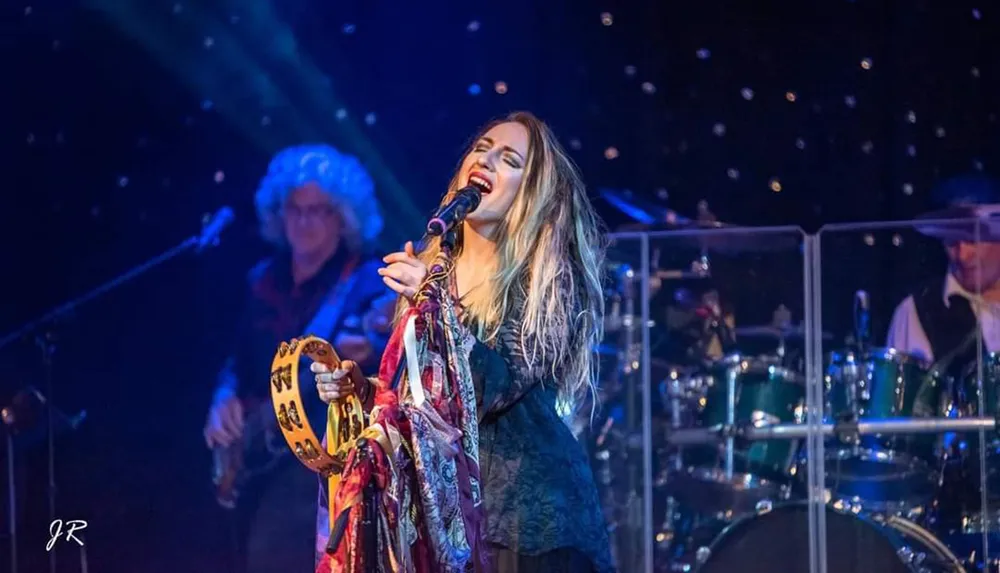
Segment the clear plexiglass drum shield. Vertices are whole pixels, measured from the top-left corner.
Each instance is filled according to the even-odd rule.
[[[799,473],[808,474],[812,502],[811,543],[783,544],[784,550],[809,556],[809,572],[832,573],[974,570],[997,554],[996,540],[990,545],[1000,501],[994,498],[997,451],[993,421],[996,411],[996,369],[992,352],[1000,349],[1000,297],[993,294],[1000,277],[1000,235],[981,220],[926,220],[918,222],[827,226],[810,239],[812,328],[811,341],[815,377],[808,380],[817,414],[808,418],[821,421],[822,438],[811,442]],[[772,535],[790,536],[775,523]],[[787,567],[789,573],[808,570]]]
[[[801,228],[723,228],[661,232],[619,233],[612,235],[606,268],[606,313],[604,342],[596,350],[601,364],[600,405],[592,423],[581,425],[580,436],[588,448],[608,522],[614,556],[620,571],[725,570],[734,530],[759,531],[753,518],[774,508],[794,507],[783,511],[807,538],[809,533],[808,488],[802,473],[807,459],[809,375],[813,369],[817,380],[821,364],[812,365],[809,349],[808,243]],[[760,551],[759,547],[740,559],[753,561]],[[809,568],[808,553],[795,566]]]

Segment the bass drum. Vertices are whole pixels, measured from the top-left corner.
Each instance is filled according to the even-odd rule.
[[[826,507],[827,572],[834,573],[965,573],[962,565],[946,546],[925,530],[912,522],[895,517],[879,522],[849,513],[845,514]],[[804,502],[790,502],[739,520],[725,529],[709,546],[697,550],[696,573],[809,573],[809,545],[808,504]]]

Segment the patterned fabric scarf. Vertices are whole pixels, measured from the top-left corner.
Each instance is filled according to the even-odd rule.
[[[398,323],[383,356],[370,424],[348,457],[334,501],[334,519],[326,555],[321,558],[316,573],[458,573],[487,570],[488,557],[483,535],[484,523],[479,461],[476,396],[468,359],[475,339],[461,324],[451,291],[447,257],[440,255],[415,302]],[[406,365],[397,387],[391,387],[399,366]]]

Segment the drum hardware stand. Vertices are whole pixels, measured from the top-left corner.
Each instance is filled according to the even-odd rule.
[[[786,339],[784,335],[781,335],[778,340],[778,344],[776,350],[776,355],[783,364],[787,353]]]
[[[870,298],[867,292],[863,290],[859,290],[855,293],[854,304],[854,316],[855,334],[857,341],[857,347],[862,356],[866,354],[869,348],[870,330]]]
[[[43,401],[49,404],[47,411],[48,502],[49,522],[56,520],[56,507],[55,452],[54,435],[56,413],[52,406],[54,391],[54,369],[53,358],[56,348],[53,326],[69,317],[85,304],[139,276],[157,266],[190,250],[200,253],[217,244],[222,231],[236,218],[230,207],[223,207],[212,216],[203,218],[202,232],[190,237],[162,254],[99,286],[83,296],[60,305],[0,339],[0,349],[32,336],[42,352],[42,363],[46,385]],[[56,551],[49,551],[49,573],[56,573]],[[81,559],[86,570],[85,552],[81,545]],[[14,567],[10,573],[18,573],[16,561],[12,560]],[[17,528],[12,521],[11,530]],[[13,449],[9,454],[13,460]]]
[[[736,383],[738,375],[737,366],[734,365],[727,369],[726,373],[727,389],[727,412],[726,417],[727,425],[731,426],[735,425]],[[727,482],[731,482],[733,477],[734,455],[734,435],[728,435],[725,439],[725,475]]]
[[[772,322],[779,330],[780,334],[778,338],[778,344],[776,350],[776,355],[783,364],[787,353],[786,337],[783,332],[791,326],[792,316],[791,312],[784,304],[780,304],[775,310],[772,315]]]
[[[938,434],[955,432],[1000,431],[1000,420],[996,417],[967,417],[965,418],[889,418],[880,420],[864,421],[850,420],[819,424],[816,430],[825,437],[884,434],[896,435],[923,434]],[[783,423],[756,427],[752,424],[721,424],[706,428],[691,428],[671,431],[667,438],[670,443],[687,445],[716,443],[733,437],[753,441],[783,439],[794,440],[808,437],[812,433],[809,425]]]
[[[668,392],[670,392],[671,416],[671,429],[674,430],[682,428],[680,398],[680,381],[675,379],[668,382]],[[683,468],[683,447],[677,447],[673,455],[672,464],[674,471],[681,471]]]
[[[848,413],[840,417],[834,425],[834,433],[838,441],[843,444],[850,446],[855,456],[859,453],[860,445],[859,419],[857,413]]]
[[[626,266],[620,276],[623,307],[622,324],[623,328],[621,337],[626,356],[624,372],[625,380],[625,432],[627,437],[634,434],[639,423],[639,414],[636,402],[638,391],[637,376],[641,375],[634,366],[633,351],[636,345],[635,332],[641,319],[636,321],[635,294],[635,272]],[[642,516],[638,501],[641,497],[637,495],[642,485],[640,477],[640,466],[636,464],[635,456],[626,455],[627,475],[625,502],[625,523],[631,538],[626,534],[626,541],[630,546],[618,556],[617,562],[622,565],[622,560],[642,553],[638,550],[643,538],[637,533],[642,531]],[[620,546],[622,539],[615,542],[616,547]],[[615,528],[616,537],[620,528]]]
[[[672,496],[668,496],[666,500],[666,507],[664,511],[664,520],[660,527],[662,531],[670,533],[672,536],[676,529],[675,524],[676,513],[678,508],[678,501]]]
[[[852,446],[853,453],[857,455],[860,449],[861,438],[856,430],[859,418],[864,412],[863,402],[867,401],[870,397],[867,383],[864,376],[862,367],[855,361],[851,361],[848,367],[848,379],[852,382],[847,385],[848,412],[844,413],[838,422],[844,429],[837,434],[839,439],[842,443]],[[867,355],[870,345],[870,298],[866,290],[859,290],[855,293],[853,314],[854,320],[854,332],[858,354],[861,359]]]

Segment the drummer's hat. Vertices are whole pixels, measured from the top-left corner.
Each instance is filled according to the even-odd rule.
[[[979,173],[974,173],[949,178],[938,183],[932,191],[932,201],[940,207],[936,210],[917,216],[917,230],[923,234],[946,241],[985,242],[1000,242],[1000,183],[995,178]]]

